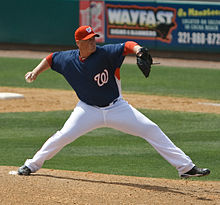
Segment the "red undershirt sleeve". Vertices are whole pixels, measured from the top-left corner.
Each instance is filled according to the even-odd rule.
[[[52,57],[53,53],[52,53],[46,57],[46,59],[48,63],[50,66],[51,68],[52,64]]]
[[[127,41],[125,44],[123,54],[124,56],[129,54],[133,54],[134,53],[133,48],[137,45],[138,45],[136,42],[132,41]]]

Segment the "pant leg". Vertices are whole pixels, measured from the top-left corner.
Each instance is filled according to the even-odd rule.
[[[137,110],[130,105],[126,101],[122,100],[112,109],[106,115],[106,121],[108,126],[127,133],[133,135],[141,137],[151,144],[161,156],[165,159],[178,170],[179,174],[185,173],[191,169],[194,165],[192,161],[182,150],[175,146],[173,142],[167,137],[157,125]]]
[[[80,101],[60,131],[58,131],[46,141],[40,150],[36,153],[32,159],[30,159],[26,160],[25,165],[29,167],[33,173],[40,169],[45,161],[50,159],[54,156],[66,145],[72,142],[82,135],[94,129],[102,126],[103,124],[103,115],[101,111],[100,112],[96,109]]]

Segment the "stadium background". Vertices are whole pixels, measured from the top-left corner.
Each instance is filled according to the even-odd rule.
[[[35,50],[68,49],[76,46],[73,38],[75,29],[81,24],[91,24],[97,32],[102,31],[105,39],[99,43],[115,43],[130,39],[125,36],[121,38],[112,37],[107,37],[107,27],[112,26],[108,20],[109,13],[106,5],[116,5],[116,7],[132,5],[136,5],[144,8],[149,6],[153,7],[174,8],[176,12],[175,22],[176,26],[171,32],[171,42],[163,42],[157,38],[146,39],[136,37],[135,41],[149,47],[155,55],[165,56],[197,58],[217,60],[217,57],[220,51],[219,46],[220,36],[220,5],[218,1],[156,1],[152,0],[148,1],[114,1],[92,1],[64,0],[41,0],[37,1],[21,0],[19,1],[13,0],[1,2],[0,13],[0,49],[30,49]],[[187,11],[190,7],[199,10],[203,10],[207,9],[218,11],[216,15],[207,15],[187,16],[183,18],[181,11]],[[200,29],[203,27],[213,26],[213,23],[208,26],[208,20],[216,20],[215,30]],[[204,19],[196,25],[201,27],[199,28],[193,26],[193,22],[186,24],[186,20],[198,20]],[[95,15],[93,11],[100,12],[99,16]],[[200,41],[201,37],[205,38],[204,42]],[[149,30],[147,23],[144,29]],[[177,37],[179,42],[173,42]],[[160,28],[160,32],[163,32],[164,28]],[[118,26],[116,21],[113,26]],[[191,26],[191,28],[186,28],[186,26]]]

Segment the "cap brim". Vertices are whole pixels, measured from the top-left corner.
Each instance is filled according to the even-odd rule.
[[[88,35],[84,38],[80,40],[87,40],[95,36],[96,37],[100,37],[100,35],[98,34],[93,33]]]

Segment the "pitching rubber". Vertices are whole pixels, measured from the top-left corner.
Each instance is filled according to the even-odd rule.
[[[16,93],[1,92],[0,93],[0,100],[3,99],[1,100],[9,99],[24,98],[24,95]]]
[[[18,172],[16,171],[9,171],[9,174],[12,175],[18,175]]]

